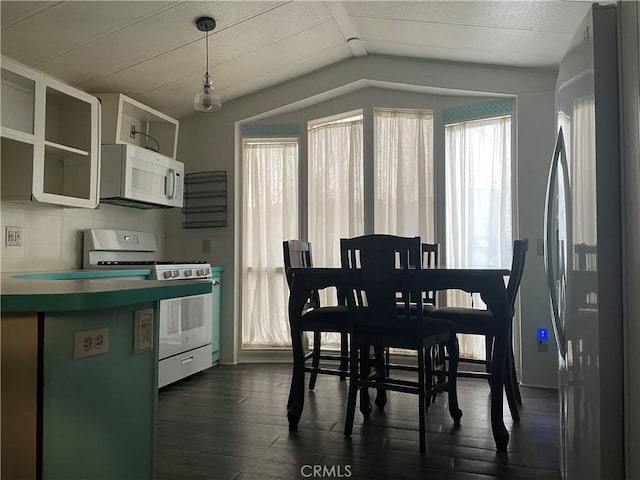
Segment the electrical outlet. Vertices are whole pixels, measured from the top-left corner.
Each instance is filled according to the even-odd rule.
[[[6,226],[5,231],[5,246],[22,246],[22,227],[18,226]]]
[[[145,352],[153,349],[153,309],[148,309],[144,310],[135,311],[134,318],[134,354]]]
[[[107,328],[83,331],[74,332],[74,359],[103,354],[108,352],[109,342],[109,332]]]
[[[135,139],[136,130],[136,126],[132,124],[130,126],[130,138]]]

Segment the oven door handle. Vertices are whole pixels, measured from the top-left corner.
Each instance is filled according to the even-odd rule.
[[[190,363],[194,361],[194,355],[188,355],[190,356],[183,357],[181,360],[181,365],[184,365]]]

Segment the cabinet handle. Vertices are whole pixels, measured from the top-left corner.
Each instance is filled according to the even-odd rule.
[[[190,363],[194,360],[194,356],[192,355],[185,357],[181,359],[181,365],[184,365]]]
[[[217,280],[213,280],[212,283],[213,287],[214,286],[220,285],[220,282]]]

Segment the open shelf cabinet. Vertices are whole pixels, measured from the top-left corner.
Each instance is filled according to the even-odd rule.
[[[179,121],[170,117],[127,96],[119,93],[96,93],[102,104],[102,144],[131,144],[151,149],[176,160]],[[142,133],[132,134],[132,129]]]
[[[1,193],[3,201],[37,201],[42,203],[76,207],[95,208],[99,202],[100,136],[100,105],[97,98],[3,56],[1,71],[1,93],[2,111],[0,135],[1,139]]]

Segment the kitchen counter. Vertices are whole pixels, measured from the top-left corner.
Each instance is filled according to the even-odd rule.
[[[180,297],[211,292],[211,281],[200,280],[172,282],[151,280],[139,280],[149,275],[150,269],[136,269],[134,270],[83,270],[64,272],[51,272],[27,274],[3,274],[0,280],[2,312],[54,312],[112,308],[127,305],[158,301],[162,299]]]
[[[158,384],[159,304],[160,300],[210,293],[213,289],[211,280],[148,281],[150,269],[126,270],[86,270],[34,273],[5,273],[0,276],[1,296],[0,348],[1,356],[1,412],[2,478],[28,478],[85,480],[89,471],[93,479],[131,478],[155,479],[155,424]],[[79,357],[76,352],[92,348],[77,342],[99,331],[106,345],[103,353]],[[151,345],[140,349],[140,333],[137,316],[151,313]]]

